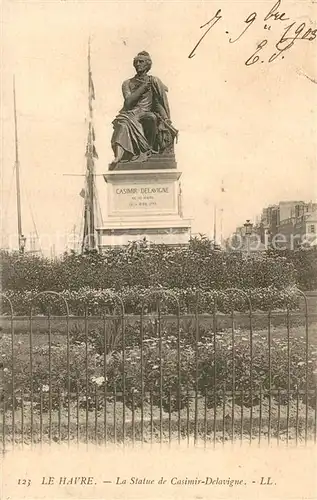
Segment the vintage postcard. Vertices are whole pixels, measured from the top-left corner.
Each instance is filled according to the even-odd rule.
[[[1,153],[0,434],[0,496],[4,499],[252,499],[317,499],[317,307],[317,127],[316,2],[311,0],[215,1],[2,0],[1,7]]]

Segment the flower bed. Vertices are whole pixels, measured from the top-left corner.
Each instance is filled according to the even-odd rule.
[[[107,346],[106,355],[101,337],[90,335],[86,344],[83,333],[71,338],[69,353],[69,372],[67,362],[67,345],[63,343],[32,347],[32,379],[28,343],[19,342],[14,347],[14,393],[29,392],[31,388],[37,393],[51,390],[54,394],[52,404],[57,406],[60,393],[64,406],[67,402],[68,383],[71,392],[75,394],[78,387],[92,395],[89,405],[94,407],[94,389],[106,389],[109,393],[126,391],[126,405],[140,407],[142,400],[142,390],[141,381],[143,376],[143,392],[152,393],[153,403],[158,406],[162,405],[165,410],[171,406],[173,411],[186,405],[193,392],[206,399],[208,407],[221,405],[223,400],[223,389],[237,391],[235,403],[247,405],[258,403],[260,389],[268,396],[271,389],[273,400],[278,398],[277,389],[283,390],[282,403],[295,399],[297,390],[301,391],[300,400],[305,400],[304,391],[308,388],[314,391],[316,382],[317,350],[314,345],[308,345],[308,364],[306,364],[306,343],[304,338],[273,338],[269,347],[267,340],[257,333],[253,333],[252,354],[251,359],[250,336],[244,332],[236,332],[233,345],[230,333],[218,333],[215,338],[211,330],[201,331],[198,343],[190,332],[181,332],[180,339],[170,330],[162,330],[160,337],[152,324],[144,329],[142,345],[138,326],[131,326],[123,351],[122,337],[118,337],[116,343]],[[2,339],[2,358],[5,380],[5,392],[10,395],[12,390],[12,358],[10,337],[5,335]],[[308,397],[308,403],[313,405],[314,398]],[[104,365],[106,359],[106,381]]]

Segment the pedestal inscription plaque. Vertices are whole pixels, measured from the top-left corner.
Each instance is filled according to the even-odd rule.
[[[180,176],[180,172],[176,171],[150,171],[148,172],[144,171],[118,171],[103,175],[109,187],[108,192],[108,217],[118,216],[133,217],[136,215],[176,215],[178,212],[178,180]]]
[[[117,187],[113,190],[112,195],[113,212],[118,214],[131,216],[138,212],[149,212],[174,213],[175,198],[175,191],[174,186],[161,183],[156,186],[153,182],[152,184],[145,184],[142,186],[134,187],[134,185],[127,186],[123,185]]]

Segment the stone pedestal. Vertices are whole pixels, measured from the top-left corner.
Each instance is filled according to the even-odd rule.
[[[180,185],[179,180],[181,176],[181,172],[177,170],[175,159],[155,157],[150,160],[139,165],[135,162],[119,164],[116,169],[103,175],[108,187],[107,191],[108,199],[108,211],[106,225],[97,229],[100,250],[110,247],[126,245],[131,241],[146,238],[150,243],[159,244],[184,245],[188,243],[190,237],[191,221],[183,218]]]

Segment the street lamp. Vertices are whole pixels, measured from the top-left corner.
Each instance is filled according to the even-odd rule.
[[[22,234],[20,234],[19,237],[19,249],[20,253],[22,253],[23,254],[25,249],[26,241],[26,237]]]
[[[246,220],[245,224],[244,222],[246,240],[247,248],[247,255],[250,255],[250,236],[252,233],[253,224],[249,221],[251,220]]]
[[[270,230],[268,229],[266,229],[265,232],[265,249],[268,250],[271,248],[271,240],[272,234]]]

